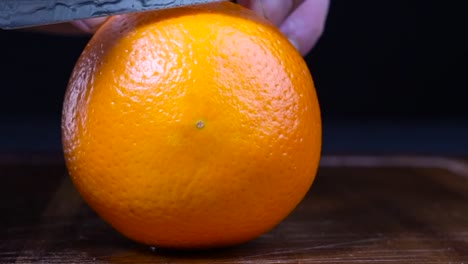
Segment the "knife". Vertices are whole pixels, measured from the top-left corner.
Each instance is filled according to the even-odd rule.
[[[43,25],[60,23],[89,18],[153,10],[159,9],[170,8],[214,2],[218,2],[223,0],[0,0],[0,28],[5,29],[15,29]]]

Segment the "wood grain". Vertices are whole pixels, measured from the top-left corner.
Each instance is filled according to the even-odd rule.
[[[0,187],[0,263],[390,263],[468,263],[468,168],[465,162],[446,158],[430,157],[378,157],[332,156],[324,157],[317,179],[308,195],[295,211],[282,223],[272,231],[249,243],[240,246],[217,250],[190,252],[172,251],[146,247],[130,241],[116,232],[84,204],[66,175],[66,171],[61,158],[0,156],[0,176],[2,180]]]

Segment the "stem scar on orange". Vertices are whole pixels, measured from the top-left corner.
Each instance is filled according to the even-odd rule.
[[[314,181],[319,162],[321,149],[321,118],[313,80],[304,60],[278,29],[249,10],[231,2],[218,3],[140,13],[114,17],[103,25],[86,46],[73,71],[64,101],[62,132],[65,159],[71,179],[84,200],[105,220],[128,238],[148,245],[173,248],[207,248],[234,245],[251,240],[270,230],[286,218],[302,200]]]

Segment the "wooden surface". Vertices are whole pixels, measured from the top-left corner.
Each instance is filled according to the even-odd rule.
[[[468,263],[468,167],[466,163],[445,158],[403,157],[358,157],[346,156],[324,157],[317,179],[308,195],[292,215],[272,231],[249,243],[237,247],[201,252],[172,252],[143,246],[132,242],[121,236],[100,219],[84,204],[66,175],[64,166],[60,159],[40,156],[36,157],[0,156],[0,163],[0,228],[0,263],[390,263]]]

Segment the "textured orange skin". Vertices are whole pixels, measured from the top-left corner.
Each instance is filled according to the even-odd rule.
[[[131,239],[145,244],[173,248],[206,248],[233,245],[251,240],[272,229],[285,218],[301,201],[313,182],[319,162],[321,147],[321,124],[319,107],[312,78],[303,58],[276,28],[246,9],[230,2],[136,14],[112,18],[96,34],[85,49],[73,72],[65,98],[62,125],[64,152],[69,172],[76,187],[88,204],[104,219],[120,232]]]

